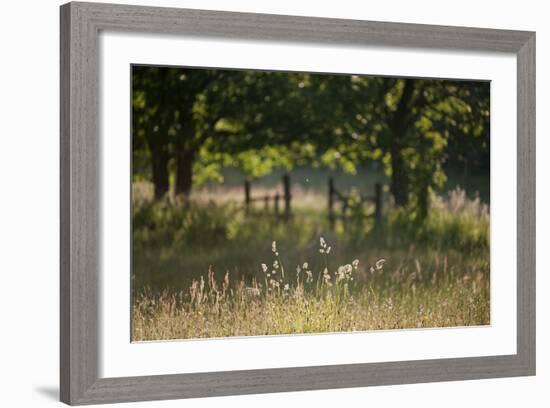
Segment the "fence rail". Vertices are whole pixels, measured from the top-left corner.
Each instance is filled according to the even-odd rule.
[[[282,178],[283,189],[282,193],[267,194],[252,196],[251,181],[247,180],[244,183],[245,214],[250,214],[252,205],[258,202],[264,202],[264,210],[268,212],[271,207],[276,216],[283,215],[286,220],[290,219],[292,214],[291,207],[292,200],[290,176],[286,173]],[[335,186],[332,176],[328,181],[328,217],[331,228],[334,229],[337,218],[345,220],[349,217],[348,213],[351,195],[340,192]],[[373,196],[365,194],[359,196],[361,206],[369,203],[374,205],[374,212],[371,216],[374,217],[375,228],[380,228],[382,224],[383,206],[383,200],[382,185],[376,182]],[[283,205],[281,210],[281,200]]]
[[[281,214],[280,205],[280,201],[283,200],[284,204],[284,210],[283,215],[288,220],[291,216],[291,200],[292,198],[290,184],[290,176],[285,174],[282,178],[283,186],[283,193],[276,192],[275,194],[267,194],[253,197],[251,193],[251,183],[247,179],[244,183],[245,201],[245,212],[249,215],[251,206],[255,202],[264,202],[264,210],[269,210],[271,202],[273,205],[274,214],[278,216]]]

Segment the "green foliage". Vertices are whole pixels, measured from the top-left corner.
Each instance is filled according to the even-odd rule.
[[[445,169],[447,165],[464,166],[466,172],[472,168],[488,169],[489,151],[489,84],[485,82],[393,78],[276,72],[145,67],[135,66],[133,70],[133,179],[153,179],[156,186],[169,176],[161,174],[169,162],[177,193],[189,194],[191,187],[210,181],[222,182],[220,168],[230,166],[240,168],[252,179],[268,174],[276,168],[290,169],[305,164],[341,169],[350,174],[355,174],[362,163],[368,160],[380,161],[390,179],[392,193],[398,206],[406,206],[410,201],[421,216],[427,216],[429,193],[445,184]]]
[[[392,237],[389,241],[393,247],[413,242],[417,245],[428,245],[434,248],[453,248],[466,254],[488,251],[489,247],[489,218],[480,218],[466,214],[449,214],[446,210],[436,209],[432,210],[427,218],[420,223],[414,212],[399,209],[392,213],[388,225],[388,232]]]

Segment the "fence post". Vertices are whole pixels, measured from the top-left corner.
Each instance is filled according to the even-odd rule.
[[[266,211],[268,210],[269,206],[269,195],[265,195],[264,198],[264,207]]]
[[[335,225],[334,206],[334,181],[332,177],[330,177],[328,181],[328,212],[329,222],[331,230],[334,230]]]
[[[382,186],[380,183],[376,183],[375,186],[375,228],[379,230],[382,226],[383,203],[382,196]]]
[[[290,219],[291,211],[291,194],[290,181],[290,177],[287,173],[283,177],[284,197],[285,209],[284,207],[285,213],[285,217],[287,220]]]
[[[276,193],[274,197],[274,207],[275,215],[278,216],[279,214],[279,200],[280,198],[279,193]]]
[[[249,213],[250,205],[250,199],[251,201],[250,192],[250,184],[249,180],[245,180],[244,184],[245,200],[245,213],[247,214]]]

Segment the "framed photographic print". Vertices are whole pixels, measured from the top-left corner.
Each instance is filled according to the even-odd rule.
[[[212,396],[530,375],[535,374],[535,33],[528,32],[73,2],[61,7],[61,399],[69,405]]]

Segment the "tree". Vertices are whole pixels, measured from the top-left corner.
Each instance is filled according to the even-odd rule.
[[[213,90],[223,89],[222,82],[232,75],[224,71],[165,67],[135,66],[133,70],[133,129],[134,139],[144,140],[149,151],[155,195],[157,199],[163,197],[169,190],[169,166],[171,159],[175,167],[175,193],[188,198],[193,182],[193,168],[201,147],[212,134],[212,129],[216,126],[217,118],[212,109],[205,104],[206,95]],[[134,145],[134,156],[138,155],[144,144],[139,142]]]
[[[432,189],[441,186],[445,180],[443,165],[450,155],[456,155],[458,151],[464,151],[458,146],[468,146],[465,140],[483,139],[483,144],[488,153],[489,127],[489,84],[485,82],[350,76],[348,86],[342,87],[341,80],[337,80],[338,89],[345,89],[346,96],[341,98],[344,107],[339,111],[347,113],[340,118],[339,133],[354,147],[346,150],[359,150],[355,157],[366,157],[382,161],[391,180],[390,190],[397,206],[408,206],[411,202],[421,218],[427,215],[429,194]],[[448,152],[447,147],[450,143],[454,150]]]
[[[274,167],[283,167],[289,170],[295,165],[312,159],[314,152],[312,141],[313,128],[312,121],[314,116],[305,93],[302,89],[308,74],[291,74],[278,72],[240,71],[240,75],[234,72],[224,84],[223,94],[214,88],[205,94],[204,100],[206,123],[216,123],[207,130],[210,135],[202,153],[203,158],[211,157],[225,164],[240,167],[251,179],[266,174]]]
[[[462,163],[466,169],[472,164],[479,166],[489,161],[489,84],[484,82],[372,77],[368,76],[178,68],[133,67],[133,88],[134,161],[142,167],[149,160],[156,197],[160,198],[168,191],[169,167],[173,169],[176,193],[188,198],[195,180],[202,181],[221,177],[218,170],[223,166],[239,166],[252,178],[271,172],[272,167],[285,167],[288,171],[297,164],[310,163],[317,165],[338,166],[353,174],[364,160],[375,160],[382,163],[390,179],[390,190],[397,206],[413,208],[421,218],[426,217],[431,189],[440,187],[445,181],[444,163]]]
[[[132,117],[133,153],[138,152],[147,145],[151,166],[152,179],[154,186],[154,194],[156,199],[161,198],[168,192],[169,186],[168,163],[169,159],[168,142],[168,132],[171,125],[169,114],[167,110],[168,102],[167,82],[168,72],[162,68],[135,66],[132,72]],[[142,155],[142,161],[148,156]]]

